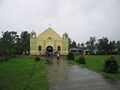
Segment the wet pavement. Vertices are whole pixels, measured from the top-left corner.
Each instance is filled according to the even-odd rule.
[[[99,74],[84,68],[82,68],[76,65],[71,65],[67,63],[67,61],[62,59],[58,65],[57,62],[56,58],[53,58],[53,64],[47,65],[48,72],[48,76],[49,80],[48,79],[49,86],[49,90],[120,90],[120,82],[110,80],[105,78],[101,75]]]

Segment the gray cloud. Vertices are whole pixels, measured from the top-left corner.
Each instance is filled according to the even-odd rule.
[[[48,25],[51,24],[54,30],[55,29],[59,34],[63,34],[64,32],[68,32],[69,36],[74,40],[76,40],[78,42],[84,42],[89,39],[90,36],[95,36],[98,38],[102,38],[100,37],[107,36],[109,39],[114,40],[119,40],[120,36],[120,10],[120,0],[0,0],[0,31],[10,30],[14,30],[18,32],[19,33],[24,30],[28,30],[30,32],[34,29],[38,34],[48,28]]]

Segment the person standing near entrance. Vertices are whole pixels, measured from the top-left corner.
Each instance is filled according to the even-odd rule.
[[[48,51],[46,51],[46,63],[44,64],[53,64],[52,57],[52,53]]]
[[[60,54],[61,53],[57,52],[57,64],[60,63]]]

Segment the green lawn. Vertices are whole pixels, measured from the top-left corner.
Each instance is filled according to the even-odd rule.
[[[83,67],[84,68],[86,68],[94,71],[100,73],[106,77],[111,78],[115,80],[120,80],[120,56],[115,56],[115,58],[117,61],[119,65],[119,72],[115,74],[107,73],[103,72],[102,68],[104,67],[102,66],[105,60],[106,60],[111,56],[107,55],[87,55],[85,56],[86,64],[85,65],[81,64],[78,64],[79,65]],[[80,57],[76,56],[74,61],[69,61],[71,62],[69,63],[76,64],[78,63],[75,62],[75,60],[76,60]]]
[[[36,62],[34,61],[34,57],[30,57],[29,55],[28,57],[22,56],[24,57],[20,56],[22,57],[17,57],[8,61],[9,62],[1,63],[0,66],[0,90],[48,90],[48,86],[47,71],[44,64],[44,60],[43,60]]]

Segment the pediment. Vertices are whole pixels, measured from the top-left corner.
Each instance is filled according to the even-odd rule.
[[[38,35],[38,38],[44,40],[49,39],[47,38],[51,38],[55,40],[61,40],[62,39],[60,35],[53,30],[52,28],[49,28],[45,30],[45,31]]]

